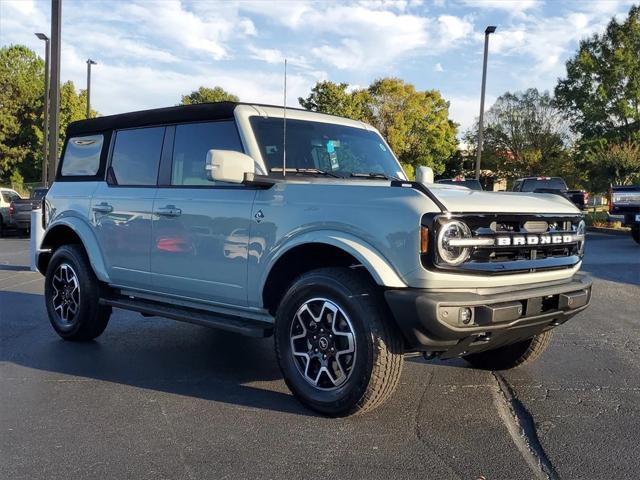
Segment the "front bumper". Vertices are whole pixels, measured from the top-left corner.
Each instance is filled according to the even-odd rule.
[[[586,274],[578,273],[568,281],[533,286],[478,289],[472,291],[408,289],[393,289],[385,291],[385,298],[397,323],[403,334],[407,351],[418,351],[438,353],[443,358],[450,358],[493,349],[529,338],[563,323],[587,307],[590,301],[592,281]]]

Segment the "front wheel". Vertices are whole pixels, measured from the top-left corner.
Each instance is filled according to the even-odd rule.
[[[323,268],[304,274],[290,286],[277,311],[275,329],[276,354],[286,383],[297,398],[306,406],[325,415],[338,416],[369,411],[384,403],[391,395],[398,384],[403,362],[402,341],[375,286],[364,274],[345,268]]]
[[[529,339],[492,350],[486,351],[465,356],[464,358],[475,367],[488,370],[506,370],[530,363],[536,360],[547,348],[550,344],[553,332],[548,330]]]
[[[45,281],[45,298],[49,319],[54,329],[62,339],[77,341],[90,340],[100,335],[106,327],[111,313],[111,307],[106,307],[99,304],[100,294],[100,284],[93,271],[84,250],[76,245],[67,245],[57,249],[51,259],[47,269]]]
[[[631,234],[633,238],[636,243],[640,244],[640,226],[635,226],[637,227],[632,227],[631,232]]]

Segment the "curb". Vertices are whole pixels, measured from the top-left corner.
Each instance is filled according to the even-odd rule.
[[[617,229],[615,228],[599,227],[595,227],[589,226],[587,228],[587,232],[593,232],[609,234],[618,235],[625,235],[623,236],[629,235],[630,229],[628,228],[621,228]]]

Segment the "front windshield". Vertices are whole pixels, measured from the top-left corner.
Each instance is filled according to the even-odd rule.
[[[380,136],[376,132],[336,124],[296,120],[286,120],[286,169],[318,170],[342,177],[349,177],[353,174],[376,174],[391,177],[406,178],[400,166]],[[251,118],[251,124],[263,157],[270,172],[281,171],[283,162],[283,118],[265,118],[256,116]]]

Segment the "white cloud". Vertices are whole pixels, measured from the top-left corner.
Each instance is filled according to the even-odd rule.
[[[527,11],[541,7],[545,3],[541,0],[462,0],[462,4],[468,7],[473,8],[495,10],[501,10],[513,16],[523,16]]]
[[[443,65],[442,67],[441,63],[436,63],[434,67],[434,70],[437,72],[443,72],[444,70]]]

